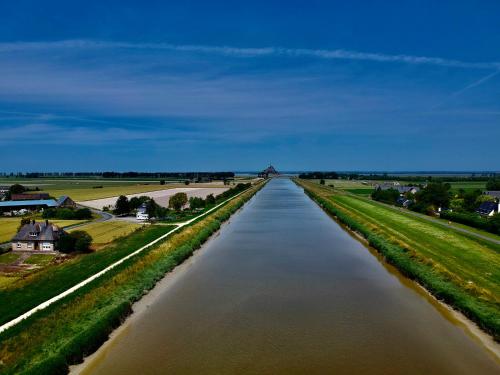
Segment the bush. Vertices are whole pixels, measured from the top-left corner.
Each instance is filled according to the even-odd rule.
[[[391,189],[383,190],[379,188],[378,187],[371,195],[372,199],[386,203],[394,205],[397,201],[400,196],[399,192],[395,189]]]
[[[93,214],[89,208],[74,209],[70,208],[50,208],[43,211],[42,217],[46,219],[74,220],[78,220],[91,219]]]
[[[70,233],[66,233],[61,236],[57,244],[58,250],[65,253],[80,252],[85,252],[89,250],[92,242],[92,238],[87,232],[81,231],[75,231]]]
[[[474,213],[462,212],[455,212],[445,211],[440,214],[441,218],[466,225],[500,235],[500,216],[498,213],[491,218],[486,218]]]

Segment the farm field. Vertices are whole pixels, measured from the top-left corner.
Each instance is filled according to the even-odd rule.
[[[15,235],[20,223],[21,218],[19,216],[15,218],[0,218],[0,243],[8,242]],[[50,220],[50,222],[61,227],[65,227],[85,222],[85,220]]]
[[[229,189],[229,187],[224,187],[203,187],[199,186],[195,187],[173,187],[169,189],[164,189],[150,192],[135,194],[126,194],[127,198],[143,196],[147,196],[154,199],[159,206],[167,207],[171,196],[180,192],[184,192],[187,194],[188,198],[193,196],[197,197],[206,198],[207,195],[212,194],[217,195]],[[105,207],[114,206],[119,196],[113,196],[113,197],[84,201],[80,201],[79,203],[86,206],[98,209],[102,209]]]
[[[78,230],[82,230],[88,233],[92,237],[93,241],[92,246],[95,248],[100,248],[105,245],[120,237],[126,236],[142,226],[141,224],[137,224],[124,221],[107,221],[101,222],[91,223],[87,225],[69,230],[69,232]]]
[[[106,179],[26,179],[0,178],[0,185],[8,185],[18,183],[30,188],[34,188],[38,187],[40,191],[47,192],[52,196],[57,197],[64,195],[70,196],[74,201],[81,201],[140,193],[179,187],[184,187],[185,185],[178,181],[167,181],[167,185],[161,185],[158,180],[128,180]],[[216,181],[211,183],[193,183],[189,185],[192,187],[212,187],[223,186],[222,181]]]

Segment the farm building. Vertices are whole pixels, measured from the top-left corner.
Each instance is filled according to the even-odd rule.
[[[57,207],[57,202],[52,199],[44,199],[40,200],[35,200],[13,201],[4,201],[0,202],[0,212],[5,212],[24,209],[31,210],[45,209],[46,208]]]
[[[11,199],[13,201],[35,200],[38,200],[49,199],[50,197],[48,193],[32,193],[34,194],[26,193],[22,193],[18,194],[12,194]]]
[[[67,196],[61,196],[57,201],[57,207],[64,208],[76,208],[77,206],[75,202],[69,197]]]
[[[65,234],[64,230],[55,225],[52,224],[47,221],[43,222],[37,222],[33,221],[28,224],[23,225],[19,231],[12,240],[12,251],[55,251],[57,248],[57,242],[61,235]]]
[[[489,202],[483,202],[476,211],[478,213],[483,216],[493,216],[494,214],[499,212],[500,208],[500,203],[488,201]]]
[[[380,184],[375,186],[375,189],[386,190],[392,189],[397,190],[400,194],[404,194],[409,193],[413,194],[417,193],[420,189],[419,187],[409,186],[405,186],[397,185],[390,183],[383,183],[385,184]]]

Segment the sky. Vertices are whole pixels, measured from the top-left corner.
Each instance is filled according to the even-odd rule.
[[[149,1],[14,1],[0,2],[0,171],[211,171],[218,170],[245,171],[261,170],[271,162],[278,170],[477,171],[500,171],[500,1],[367,1]]]

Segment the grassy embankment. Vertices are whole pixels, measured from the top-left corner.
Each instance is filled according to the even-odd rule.
[[[51,264],[44,269],[29,275],[6,287],[0,289],[0,324],[6,323],[37,305],[62,292],[139,248],[171,230],[174,226],[148,226],[97,252],[80,255],[61,264]]]
[[[17,217],[15,218],[0,218],[0,243],[7,242],[11,240],[14,235],[15,235],[20,224],[21,218]],[[50,220],[50,222],[61,227],[65,227],[85,222],[87,220]],[[39,221],[44,221],[44,219],[36,219]]]
[[[328,212],[335,216],[348,227],[364,236],[372,246],[385,256],[388,262],[396,266],[405,275],[417,281],[437,297],[462,312],[496,339],[500,341],[500,246],[456,231],[392,209],[375,202],[368,201],[354,196],[340,193],[303,180],[298,180],[308,194]]]
[[[68,364],[79,362],[82,357],[96,350],[109,334],[131,311],[131,304],[138,300],[160,280],[164,275],[186,259],[198,248],[237,210],[264,184],[259,184],[217,210],[171,236],[160,244],[131,259],[61,302],[48,308],[0,335],[0,356],[3,362],[0,368],[0,372],[8,374],[20,373],[47,374],[62,373],[66,372]]]

